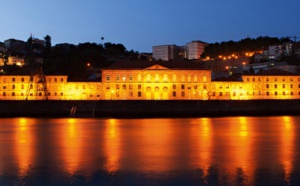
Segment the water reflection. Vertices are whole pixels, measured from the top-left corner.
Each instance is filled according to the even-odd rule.
[[[15,150],[15,154],[18,166],[18,176],[21,177],[25,177],[34,159],[35,139],[34,140],[35,137],[32,125],[34,121],[31,119],[23,118],[19,118],[21,119],[12,120],[15,122],[11,124],[16,126],[15,127],[15,140],[14,138],[15,145],[14,143]]]
[[[280,143],[281,143],[280,155],[280,159],[282,166],[283,164],[284,176],[284,181],[288,184],[289,184],[291,180],[291,176],[293,169],[293,162],[295,151],[295,144],[294,140],[295,136],[295,125],[294,120],[293,118],[289,116],[284,116],[286,117],[282,117],[283,123],[282,121],[281,135],[281,139]]]
[[[71,119],[66,119],[67,123],[59,125],[61,126],[60,130],[65,132],[60,132],[62,141],[63,150],[63,154],[62,156],[64,160],[64,166],[67,172],[72,175],[73,174],[81,167],[80,162],[82,150],[81,147],[83,144],[83,142],[80,135],[81,130],[80,129],[82,125],[81,126],[76,119],[69,118]]]
[[[69,118],[53,119],[45,119],[23,118],[1,119],[0,132],[0,186],[3,180],[8,180],[5,185],[14,185],[14,179],[18,178],[21,184],[30,185],[46,181],[35,182],[29,180],[39,180],[39,177],[50,177],[45,181],[56,179],[63,185],[71,182],[59,179],[71,178],[72,182],[77,179],[81,179],[82,183],[92,185],[88,182],[100,180],[97,185],[101,185],[101,181],[106,180],[109,185],[139,185],[148,180],[148,185],[172,185],[176,184],[197,185],[259,185],[263,184],[298,185],[297,172],[300,172],[300,147],[297,143],[300,131],[300,117],[282,116],[284,117],[239,117],[205,118],[165,119],[74,119]],[[122,184],[116,181],[121,179],[130,182]]]
[[[212,147],[212,132],[211,119],[209,118],[201,118],[197,120],[198,126],[197,130],[197,134],[193,140],[197,145],[196,146],[196,152],[197,150],[196,156],[199,168],[202,170],[202,174],[201,179],[205,180],[208,174],[208,171],[211,164],[212,159],[211,155]]]
[[[121,144],[120,135],[119,120],[113,119],[107,119],[105,123],[105,129],[104,148],[104,152],[106,159],[104,167],[107,172],[112,173],[118,171],[120,167],[121,149],[120,150]]]

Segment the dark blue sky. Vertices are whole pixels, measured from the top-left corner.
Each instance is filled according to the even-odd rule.
[[[193,40],[201,40],[210,43],[232,40],[236,41],[248,37],[255,38],[259,36],[284,37],[296,35],[300,37],[300,24],[299,20],[300,16],[300,0],[188,0],[184,1],[174,0],[95,0],[51,0],[47,1],[39,0],[10,0],[1,2],[1,8],[0,13],[1,21],[0,42],[12,38],[23,40],[27,40],[31,33],[37,38],[43,39],[47,34],[51,36],[53,45],[59,43],[69,43],[76,44],[86,42],[92,42],[101,43],[101,37],[105,37],[104,42],[121,43],[129,50],[133,49],[142,52],[151,52],[153,45],[171,44],[182,45]]]

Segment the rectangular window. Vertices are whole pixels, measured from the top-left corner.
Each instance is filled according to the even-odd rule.
[[[269,84],[266,84],[266,88],[269,88]]]
[[[176,89],[176,84],[173,84],[173,89]]]
[[[181,89],[185,89],[185,85],[181,85]]]
[[[181,97],[185,97],[185,92],[181,92]]]
[[[194,89],[197,89],[197,86],[194,86]]]
[[[293,92],[291,90],[290,94],[293,95]]]
[[[219,96],[222,96],[223,95],[222,92],[219,92]]]
[[[6,92],[3,92],[3,96],[6,96]],[[300,93],[300,92],[299,91],[299,93]]]
[[[138,97],[141,97],[142,95],[141,91],[138,91]]]
[[[203,85],[203,89],[207,89],[207,85]]]
[[[61,82],[63,82],[63,78],[61,78]]]
[[[285,88],[285,84],[282,84],[282,88]]]
[[[285,95],[285,91],[283,91],[283,95]]]
[[[15,78],[12,78],[12,82],[15,82]]]
[[[129,95],[129,97],[133,97],[133,92],[130,92]]]
[[[290,88],[293,88],[293,84],[290,84]]]
[[[269,92],[266,92],[266,95],[269,96]]]
[[[6,85],[3,85],[3,89],[6,89]]]
[[[124,83],[122,86],[123,89],[126,89],[126,85]]]
[[[129,86],[130,91],[131,90],[133,89],[133,85],[131,83]]]
[[[119,89],[120,88],[118,83],[116,86],[116,89]]]
[[[21,82],[24,82],[24,78],[21,78]]]
[[[174,90],[172,94],[174,98],[175,96],[176,98],[176,92]]]
[[[142,86],[141,85],[140,83],[138,86],[139,91],[140,90]]]
[[[277,95],[277,91],[276,90],[274,94]]]
[[[277,84],[274,84],[274,88],[276,89],[277,88]]]

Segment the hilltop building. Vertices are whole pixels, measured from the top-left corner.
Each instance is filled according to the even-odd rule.
[[[10,53],[15,54],[19,54],[23,55],[26,54],[26,42],[25,42],[21,40],[13,39],[9,39],[4,41],[5,47]]]
[[[190,60],[199,59],[200,59],[201,54],[204,52],[204,49],[207,45],[208,44],[201,41],[193,41],[186,44],[186,58]]]
[[[190,42],[183,46],[171,45],[165,45],[153,46],[152,48],[153,58],[157,60],[167,61],[172,60],[186,59],[191,60],[200,59],[201,54],[204,52],[204,49],[207,44],[201,41],[197,41],[199,40]]]

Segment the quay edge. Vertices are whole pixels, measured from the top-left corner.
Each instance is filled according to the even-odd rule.
[[[248,116],[252,115],[256,116],[265,115],[300,115],[300,100],[204,100],[163,100],[157,101],[149,100],[110,100],[88,101],[55,100],[27,101],[23,100],[0,100],[0,117],[79,117],[83,115],[89,117],[103,117],[124,118],[169,117],[206,117],[229,116]],[[76,108],[76,112],[74,115],[70,115],[72,108]]]

